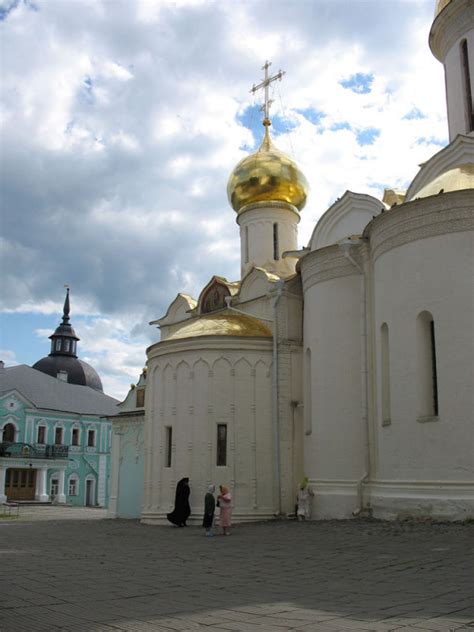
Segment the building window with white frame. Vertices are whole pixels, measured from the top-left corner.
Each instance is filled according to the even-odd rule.
[[[71,445],[74,446],[79,446],[79,442],[80,434],[79,428],[73,428],[72,430],[71,441]]]
[[[40,425],[37,429],[37,443],[40,444],[45,444],[46,442],[46,428],[44,425]]]
[[[55,435],[54,444],[57,445],[62,445],[63,441],[63,428],[59,426],[55,428]]]
[[[96,433],[94,429],[90,429],[88,430],[87,441],[87,446],[90,447],[95,447],[96,437]]]
[[[69,478],[68,485],[68,495],[71,496],[78,496],[78,479],[76,476],[72,476]]]

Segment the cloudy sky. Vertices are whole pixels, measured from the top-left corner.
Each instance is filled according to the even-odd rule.
[[[267,58],[273,62],[272,71],[286,70],[283,81],[274,83],[272,116],[275,144],[298,161],[312,188],[300,225],[300,244],[305,245],[319,216],[347,189],[381,197],[385,187],[405,188],[417,171],[417,166],[447,143],[443,69],[430,53],[427,42],[435,0],[0,0],[1,59],[1,191],[2,195],[1,280],[1,357],[7,364],[32,363],[50,352],[48,336],[59,322],[66,283],[71,287],[71,321],[80,337],[79,354],[99,371],[107,393],[122,398],[145,364],[145,347],[159,339],[159,331],[147,324],[162,315],[179,290],[195,296],[214,273],[235,280],[239,275],[239,231],[226,197],[227,177],[236,163],[262,140],[258,100],[248,90],[263,77],[261,67]]]

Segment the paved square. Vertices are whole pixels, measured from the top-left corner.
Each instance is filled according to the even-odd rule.
[[[18,520],[0,520],[0,631],[5,632],[48,632],[53,630],[142,632],[183,630],[281,632],[294,629],[303,632],[349,630],[474,630],[474,524],[387,523],[364,521],[321,522],[302,524],[293,521],[236,526],[231,537],[205,538],[201,528],[150,527],[134,521],[86,520],[83,513],[68,513],[69,520],[57,519],[61,514],[52,510],[34,521],[26,514]]]

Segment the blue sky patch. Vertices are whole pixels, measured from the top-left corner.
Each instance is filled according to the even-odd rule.
[[[339,83],[345,88],[350,90],[358,94],[367,94],[371,92],[371,87],[373,82],[374,76],[372,73],[356,73],[348,78],[340,81]]]
[[[321,111],[315,110],[311,108],[304,109],[297,109],[296,111],[301,114],[310,122],[316,125],[320,124],[323,118],[324,118],[328,115],[326,113]]]
[[[415,107],[403,117],[403,119],[408,120],[424,119],[427,118],[425,114],[418,109],[418,108]]]
[[[352,129],[350,124],[346,121],[344,122],[339,122],[334,124],[330,129],[332,131],[346,130],[350,130]]]
[[[264,131],[262,123],[263,119],[263,115],[259,105],[253,105],[246,108],[243,113],[237,116],[238,122],[251,131],[254,139],[254,145],[259,146],[263,139],[264,135]],[[271,117],[272,124],[270,129],[274,138],[281,134],[287,133],[298,126],[296,122],[289,121],[285,118],[276,115]],[[255,147],[251,147],[246,144],[239,148],[246,151],[251,151]]]
[[[4,21],[13,10],[19,5],[20,1],[21,0],[13,0],[11,3],[3,7],[0,7],[0,21]]]
[[[431,144],[437,145],[441,147],[444,147],[448,143],[447,139],[441,139],[433,137],[421,137],[417,139],[416,143],[419,145],[433,145]]]
[[[373,144],[376,139],[380,136],[380,130],[376,128],[367,128],[357,132],[356,139],[357,137],[357,143],[362,146],[369,145]]]

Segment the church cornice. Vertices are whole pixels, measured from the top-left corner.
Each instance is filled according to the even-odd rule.
[[[327,246],[318,250],[310,252],[300,260],[301,270],[301,275],[303,283],[303,291],[305,292],[314,285],[333,279],[348,276],[360,275],[360,271],[345,257],[338,244],[330,246]]]
[[[378,216],[367,226],[364,236],[369,238],[371,258],[375,260],[388,251],[407,243],[449,233],[461,232],[474,230],[474,190],[464,190],[439,195],[410,202]]]
[[[176,340],[165,340],[154,344],[147,348],[146,352],[148,361],[164,356],[173,354],[199,350],[217,352],[236,350],[263,351],[272,350],[272,338],[249,338],[222,336],[200,336],[200,337],[180,339]]]
[[[243,217],[247,219],[251,216],[247,215],[252,211],[260,212],[265,211],[275,211],[280,214],[289,212],[295,215],[299,223],[300,220],[300,213],[296,207],[289,203],[281,201],[260,201],[245,205],[239,212],[236,218],[237,223],[240,224]]]

